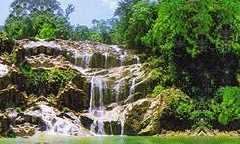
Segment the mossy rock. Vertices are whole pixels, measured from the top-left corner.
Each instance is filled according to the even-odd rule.
[[[26,98],[25,100],[25,95],[16,89],[16,86],[10,86],[9,84],[8,88],[1,90],[0,91],[0,109],[3,109],[15,107],[24,107],[26,103],[25,104]]]
[[[9,131],[10,131],[10,127],[11,121],[8,117],[7,119],[7,116],[3,114],[0,114],[0,136],[7,136]]]
[[[69,84],[59,93],[58,98],[58,103],[60,108],[67,107],[73,110],[78,111],[82,111],[88,109],[89,105],[89,98],[84,90],[78,88],[76,85],[72,84]]]
[[[120,122],[116,121],[105,121],[104,124],[104,128],[105,134],[110,135],[120,135],[121,133],[121,126]]]
[[[131,135],[137,135],[138,133],[142,128],[141,121],[143,120],[144,116],[144,115],[148,109],[151,103],[151,101],[147,99],[146,99],[135,102],[134,104],[129,104],[133,106],[132,107],[131,109],[127,114],[125,120],[124,130],[124,134]]]

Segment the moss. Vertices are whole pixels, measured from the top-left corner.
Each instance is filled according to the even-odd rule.
[[[24,64],[20,66],[20,68],[21,74],[25,77],[26,81],[25,85],[28,92],[28,93],[43,94],[51,94],[51,93],[55,95],[57,94],[59,89],[65,86],[67,82],[72,81],[76,76],[76,72],[70,69],[53,68],[49,69],[33,69],[29,66],[25,64]]]

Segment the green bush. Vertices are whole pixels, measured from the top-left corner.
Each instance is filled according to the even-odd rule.
[[[53,68],[45,70],[46,69],[41,70],[37,69],[36,70],[27,65],[21,65],[20,68],[21,72],[27,79],[27,85],[28,85],[34,88],[40,88],[43,86],[47,86],[50,84],[58,85],[61,87],[63,87],[66,83],[67,82],[71,81],[76,75],[76,74],[73,70],[69,69],[64,70],[66,69]]]
[[[184,93],[181,90],[173,88],[168,88],[170,89],[163,90],[160,94],[159,96],[162,97],[163,100],[166,104],[168,108],[168,111],[173,114],[177,117],[180,118],[184,118],[189,119],[190,115],[193,110],[193,103],[191,99]]]
[[[6,20],[5,25],[4,29],[8,36],[13,39],[22,39],[32,37],[34,34],[32,26],[31,21],[28,17],[12,17]]]
[[[50,24],[45,23],[42,27],[42,28],[39,33],[36,37],[42,39],[51,39],[56,38],[56,28],[54,28],[54,26]]]
[[[154,88],[152,96],[155,97],[159,95],[160,93],[161,95],[161,92],[166,88],[162,87],[164,86],[158,85]]]
[[[221,124],[226,125],[230,122],[236,119],[239,119],[240,117],[240,88],[238,87],[230,87],[226,86],[228,87],[223,87],[219,89],[218,90],[216,93],[216,99],[217,103],[215,107],[214,106],[214,111],[218,113],[218,120]]]
[[[161,58],[152,57],[148,59],[148,65],[149,63],[148,70],[149,68],[150,78],[152,82],[153,80],[154,85],[160,85],[164,87],[172,86],[173,83],[175,78],[174,77],[173,73],[170,66],[167,64],[165,60]]]

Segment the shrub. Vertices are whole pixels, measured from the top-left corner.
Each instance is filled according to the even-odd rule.
[[[162,97],[163,101],[167,104],[169,112],[175,114],[173,115],[179,118],[184,118],[188,119],[190,116],[191,112],[193,109],[193,103],[191,99],[184,93],[181,90],[173,88],[168,88],[170,89],[163,90],[160,94],[159,96]]]
[[[240,117],[240,88],[238,87],[232,87],[226,86],[228,87],[223,87],[219,89],[218,90],[216,93],[216,101],[219,102],[217,106],[216,108],[215,106],[215,111],[218,112],[218,120],[221,124],[226,125],[230,122],[236,119],[239,119]]]
[[[56,93],[58,89],[65,86],[67,82],[71,81],[76,75],[76,74],[73,70],[69,69],[52,68],[50,69],[33,69],[29,66],[25,64],[26,65],[21,65],[20,68],[21,73],[25,76],[27,88],[31,89],[38,94],[42,91],[44,90],[46,94],[46,88],[49,92],[48,94],[50,94],[56,91]]]

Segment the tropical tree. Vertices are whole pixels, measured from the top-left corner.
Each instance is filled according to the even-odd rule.
[[[171,65],[176,76],[176,85],[185,90],[188,94],[197,96],[199,98],[213,95],[217,88],[224,85],[237,85],[236,78],[238,67],[238,61],[240,49],[239,45],[240,23],[240,0],[204,0],[196,1],[174,0],[162,0],[158,9],[158,17],[152,29],[144,39],[145,43],[150,47],[152,47],[155,54],[159,56],[164,56],[165,60]]]

